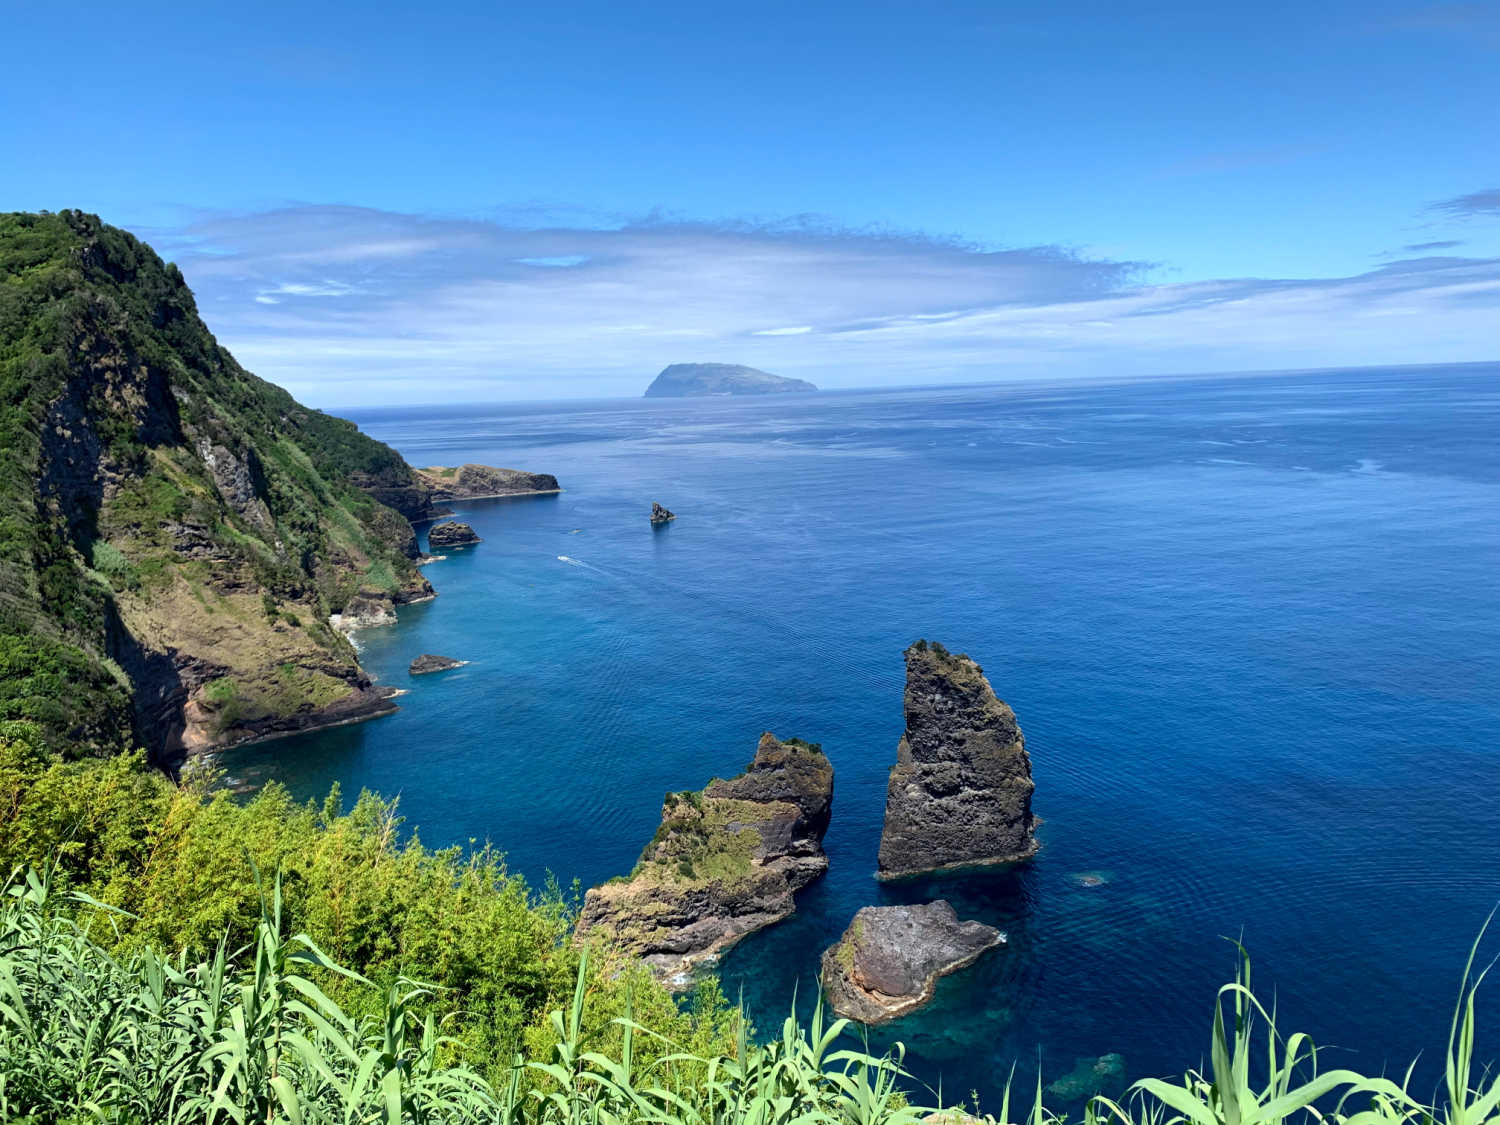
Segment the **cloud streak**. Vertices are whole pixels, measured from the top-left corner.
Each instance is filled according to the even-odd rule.
[[[1083,257],[1056,246],[992,249],[899,232],[852,231],[804,217],[781,223],[585,220],[541,227],[512,220],[441,219],[349,207],[306,206],[254,214],[209,216],[151,237],[185,272],[211,328],[252,369],[320,405],[639,393],[659,369],[672,361],[738,361],[834,387],[1044,376],[1065,377],[1495,358],[1494,323],[1500,308],[1500,261],[1424,254],[1352,278],[1248,279],[1153,285],[1148,265]],[[1450,248],[1432,243],[1409,248],[1419,253]]]
[[[1433,204],[1431,210],[1462,217],[1491,216],[1500,216],[1500,188],[1493,188],[1462,195]]]

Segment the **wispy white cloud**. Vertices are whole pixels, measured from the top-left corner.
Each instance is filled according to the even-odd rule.
[[[1026,376],[1106,375],[1495,358],[1495,319],[1500,310],[1500,260],[1432,256],[1406,258],[1357,277],[1151,284],[1145,265],[1084,257],[1056,247],[993,249],[887,231],[851,231],[803,217],[785,223],[705,223],[577,217],[566,226],[433,218],[346,207],[299,207],[258,214],[205,217],[184,229],[151,235],[181,264],[210,325],[249,367],[317,404],[636,393],[667,363],[698,360],[742,362],[834,387]]]

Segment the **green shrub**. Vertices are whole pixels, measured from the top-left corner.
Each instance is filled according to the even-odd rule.
[[[1003,1078],[998,1117],[912,1104],[900,1049],[874,1058],[848,1035],[847,1021],[826,1022],[820,1003],[806,1026],[790,1016],[764,1045],[755,1045],[743,1021],[710,1046],[661,1037],[653,1013],[629,991],[601,1024],[598,977],[581,957],[570,988],[489,1081],[431,1011],[432,986],[399,977],[383,987],[341,964],[306,932],[293,932],[279,878],[263,889],[259,917],[244,947],[220,940],[205,957],[165,957],[149,946],[120,954],[75,920],[80,913],[123,925],[131,920],[28,870],[13,878],[0,900],[0,1114],[5,1121],[305,1125],[362,1122],[444,1125],[915,1125],[925,1119],[951,1125],[1062,1125],[1067,1117],[1046,1107],[1041,1077],[1023,1112],[1012,1114],[1011,1082]],[[1086,1125],[1494,1125],[1500,1079],[1474,1070],[1475,979],[1471,957],[1450,1033],[1442,1097],[1431,1106],[1388,1078],[1318,1068],[1318,1055],[1304,1035],[1281,1036],[1250,988],[1249,963],[1214,999],[1209,1066],[1172,1080],[1142,1079],[1122,1101],[1095,1095],[1082,1108]],[[719,993],[709,984],[698,1002],[716,1010]]]

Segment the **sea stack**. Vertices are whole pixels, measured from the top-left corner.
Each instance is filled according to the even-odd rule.
[[[1027,858],[1038,850],[1030,801],[1034,787],[1023,735],[1011,708],[997,698],[981,667],[966,655],[949,653],[942,645],[921,640],[906,650],[905,731],[897,747],[897,763],[890,772],[884,828],[879,851],[878,878],[893,879],[942,869],[1002,864]]]
[[[435,524],[429,531],[428,538],[429,548],[433,550],[464,546],[479,543],[481,539],[468,524],[454,521]]]
[[[650,517],[651,524],[657,526],[662,525],[676,518],[674,513],[664,507],[659,503],[653,502]]]
[[[627,879],[614,880],[588,891],[575,932],[578,941],[602,936],[613,946],[644,961],[670,988],[690,988],[694,966],[710,962],[745,935],[793,914],[794,893],[824,873],[829,865],[821,843],[831,816],[833,768],[817,745],[764,733],[747,770],[731,780],[713,780],[704,790],[666,794],[660,826]]]
[[[953,907],[943,899],[924,905],[862,908],[839,941],[823,954],[821,978],[825,994],[837,1015],[871,1025],[886,1022],[920,1008],[933,998],[937,978],[968,966],[988,950],[1006,942],[1003,932],[976,921],[959,921]]]

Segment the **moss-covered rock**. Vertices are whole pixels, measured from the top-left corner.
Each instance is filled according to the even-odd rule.
[[[579,940],[599,938],[643,960],[672,987],[690,986],[694,967],[708,962],[746,935],[793,913],[795,893],[826,871],[828,860],[820,845],[830,819],[833,769],[819,746],[794,739],[784,742],[765,732],[747,770],[734,779],[713,781],[703,790],[666,794],[661,823],[627,880],[613,880],[588,892],[577,928]]]

